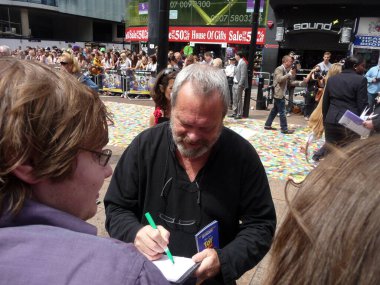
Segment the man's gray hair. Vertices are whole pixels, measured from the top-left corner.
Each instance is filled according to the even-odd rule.
[[[11,50],[9,46],[4,45],[0,45],[0,56],[11,56]]]
[[[224,117],[227,113],[230,97],[228,84],[226,76],[223,70],[209,65],[196,63],[188,66],[181,70],[176,77],[173,87],[172,92],[171,99],[171,103],[172,109],[174,109],[179,91],[184,84],[191,81],[192,88],[194,89],[196,95],[205,97],[205,98],[209,97],[215,91],[217,91],[223,104],[223,115]]]

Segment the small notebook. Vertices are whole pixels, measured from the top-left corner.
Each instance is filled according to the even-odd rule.
[[[363,124],[364,120],[355,114],[348,110],[344,113],[344,114],[339,121],[339,125],[340,124],[353,131],[359,135],[365,137],[369,135],[370,134],[370,130],[364,127]]]
[[[163,255],[159,260],[153,261],[153,264],[158,267],[158,268],[167,280],[175,284],[180,284],[184,282],[188,278],[189,278],[196,269],[201,263],[196,263],[190,258],[183,257],[173,256],[174,260],[174,264],[170,261],[166,255]]]

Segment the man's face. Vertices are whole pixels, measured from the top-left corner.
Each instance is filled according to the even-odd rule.
[[[212,57],[208,55],[205,55],[204,57],[206,62],[208,63],[212,61]]]
[[[223,125],[223,103],[215,90],[212,96],[206,98],[195,94],[196,90],[192,86],[191,82],[186,82],[181,88],[178,94],[175,108],[172,110],[171,119],[171,126],[174,140],[179,152],[183,157],[190,158],[198,158],[209,152],[218,139],[220,135]]]
[[[325,63],[329,62],[330,58],[330,55],[324,55],[323,59]]]
[[[359,75],[363,75],[365,73],[366,69],[366,64],[367,63],[363,62],[359,64],[358,64],[355,69],[356,73],[361,74]]]
[[[288,69],[289,69],[293,63],[293,59],[292,57],[288,57],[284,62],[283,64],[287,70]]]
[[[42,200],[41,202],[60,210],[66,212],[83,220],[87,220],[95,215],[97,211],[97,207],[96,202],[99,197],[99,192],[104,182],[105,179],[112,175],[112,169],[110,165],[103,166],[99,164],[97,155],[88,151],[80,151],[76,159],[76,167],[73,174],[69,177],[60,182],[56,182],[48,180],[34,186],[37,200]],[[52,191],[47,198],[46,195],[46,191],[44,191],[45,195],[44,197],[38,196],[39,191],[37,191],[43,187]],[[102,151],[100,149],[95,151]]]

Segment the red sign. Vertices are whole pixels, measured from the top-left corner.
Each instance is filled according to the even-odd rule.
[[[186,42],[209,43],[222,43],[245,44],[250,44],[251,38],[251,28],[247,27],[236,28],[232,27],[186,27],[174,26],[169,28],[169,42]],[[130,42],[137,41],[148,41],[148,27],[131,27],[126,29],[125,40]],[[265,28],[259,28],[256,43],[261,45],[265,43]]]

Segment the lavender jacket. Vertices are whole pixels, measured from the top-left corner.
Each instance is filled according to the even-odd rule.
[[[106,285],[139,284],[169,284],[156,267],[138,252],[132,244],[128,244],[113,239],[97,237],[95,227],[71,215],[32,201],[27,201],[20,214],[15,217],[5,214],[0,217],[0,284],[77,284]]]

